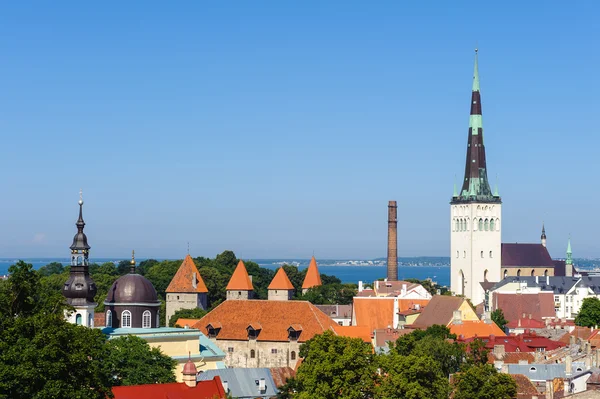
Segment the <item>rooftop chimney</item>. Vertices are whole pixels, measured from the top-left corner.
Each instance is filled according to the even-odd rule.
[[[392,281],[397,281],[398,279],[397,243],[397,205],[396,201],[389,201],[388,208],[388,243],[387,266],[387,280]]]
[[[358,291],[359,293],[363,291],[364,287],[363,289],[363,281],[359,281],[358,284]]]
[[[565,366],[566,376],[569,377],[572,373],[572,359],[570,355],[567,355],[565,359]]]

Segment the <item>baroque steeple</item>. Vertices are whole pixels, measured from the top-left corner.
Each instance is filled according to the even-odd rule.
[[[488,179],[487,172],[485,149],[483,136],[482,113],[480,86],[478,68],[478,51],[476,48],[475,53],[475,61],[473,77],[469,127],[465,171],[465,175],[460,193],[453,196],[453,201],[464,202],[462,201],[491,202],[501,202],[500,196],[496,193],[492,193]]]
[[[71,306],[75,307],[77,317],[75,320],[77,324],[82,324],[87,323],[88,326],[93,326],[93,309],[96,305],[94,300],[97,290],[94,282],[89,274],[89,251],[90,247],[84,232],[85,223],[82,214],[83,201],[81,192],[80,190],[79,209],[79,216],[76,224],[77,228],[77,232],[70,247],[71,253],[71,261],[70,276],[63,288],[63,294]],[[92,314],[92,320],[86,320],[86,317],[81,317],[80,308],[92,308],[87,313]]]
[[[565,262],[567,266],[571,265],[572,267],[573,262],[572,257],[572,253],[570,237],[569,236],[568,243],[566,254],[566,262]]]

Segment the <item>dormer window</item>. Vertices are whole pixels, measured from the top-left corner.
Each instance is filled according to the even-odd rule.
[[[298,324],[292,324],[288,329],[288,339],[291,341],[298,341],[301,333],[302,331],[302,326]]]
[[[258,323],[252,323],[247,327],[248,339],[251,340],[256,340],[261,330],[262,330],[262,326]]]
[[[220,331],[222,326],[221,323],[215,322],[217,323],[211,323],[207,325],[207,334],[209,338],[216,338],[218,335]]]

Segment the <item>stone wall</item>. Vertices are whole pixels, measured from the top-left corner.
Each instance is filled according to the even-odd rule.
[[[191,309],[200,308],[206,310],[207,308],[207,295],[204,293],[167,293],[166,300],[166,321],[165,325],[168,325],[170,318],[177,310],[184,309]]]
[[[290,367],[294,369],[298,360],[299,354],[300,343],[296,341],[268,341],[246,340],[245,341],[212,339],[220,349],[224,351],[226,356],[224,361],[227,367],[255,368],[270,367]]]
[[[270,289],[272,290],[268,290],[268,300],[291,300],[291,299],[293,295],[293,291],[291,290],[280,290]]]

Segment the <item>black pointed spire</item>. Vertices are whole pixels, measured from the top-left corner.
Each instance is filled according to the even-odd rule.
[[[77,229],[78,231],[74,237],[73,242],[70,249],[74,251],[79,250],[88,252],[91,247],[88,245],[87,238],[84,232],[85,223],[83,219],[82,212],[82,208],[84,203],[82,197],[82,193],[80,190],[80,198],[78,203],[79,205],[79,215],[78,219],[76,223]]]

